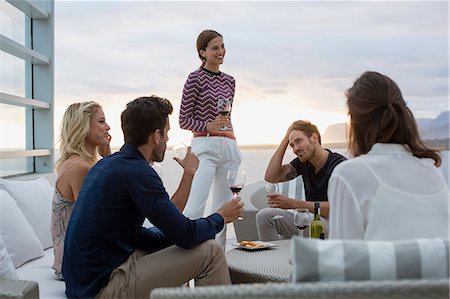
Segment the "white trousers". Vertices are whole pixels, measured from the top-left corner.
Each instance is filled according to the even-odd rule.
[[[226,179],[228,170],[237,170],[241,162],[242,158],[240,151],[237,145],[236,140],[225,137],[217,137],[194,137],[191,142],[192,152],[195,153],[199,160],[199,166],[194,176],[189,197],[183,213],[187,218],[195,219],[203,217],[207,200],[212,186],[211,214],[215,212],[226,202],[232,199],[232,193],[227,183]],[[224,249],[226,242],[226,224],[223,230],[216,235],[216,239],[221,243]]]

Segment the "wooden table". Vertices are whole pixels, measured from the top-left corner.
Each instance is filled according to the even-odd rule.
[[[226,257],[229,267],[231,279],[233,284],[240,283],[271,282],[285,282],[289,281],[290,275],[292,270],[292,266],[289,262],[290,252],[290,240],[282,240],[278,241],[271,241],[270,243],[278,244],[278,247],[275,247],[261,250],[251,251],[235,248],[226,252]]]

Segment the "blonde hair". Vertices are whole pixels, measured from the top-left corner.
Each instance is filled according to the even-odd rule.
[[[60,144],[60,157],[56,164],[56,169],[58,172],[63,163],[73,154],[77,154],[91,165],[94,165],[96,161],[96,154],[93,155],[89,153],[86,147],[86,139],[89,133],[91,120],[98,109],[102,107],[97,103],[93,101],[87,101],[89,102],[75,103],[70,105],[65,112],[61,124],[59,140]]]

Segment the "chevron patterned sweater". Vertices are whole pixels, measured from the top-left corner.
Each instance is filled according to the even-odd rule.
[[[235,90],[235,79],[231,76],[223,72],[215,73],[209,71],[203,68],[200,68],[189,74],[183,90],[180,110],[179,121],[180,127],[183,129],[200,132],[206,132],[206,128],[207,122],[213,121],[218,114],[217,107],[217,100],[221,97],[229,99],[232,106]]]

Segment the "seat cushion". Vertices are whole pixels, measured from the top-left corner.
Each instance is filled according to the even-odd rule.
[[[32,228],[14,200],[7,191],[0,189],[0,235],[4,242],[7,250],[15,267],[18,267],[30,260],[43,256],[43,248]]]
[[[293,282],[312,281],[340,281],[373,280],[422,279],[431,279],[448,278],[449,252],[449,240],[437,239],[421,239],[389,241],[341,240],[320,240],[295,237],[292,241],[292,249],[293,273],[292,278]]]
[[[53,246],[53,243],[50,228],[52,207],[53,189],[49,183],[45,178],[40,178],[36,180],[19,181],[0,179],[0,187],[6,190],[16,202],[18,206],[28,221],[39,240],[43,248],[45,249]]]

